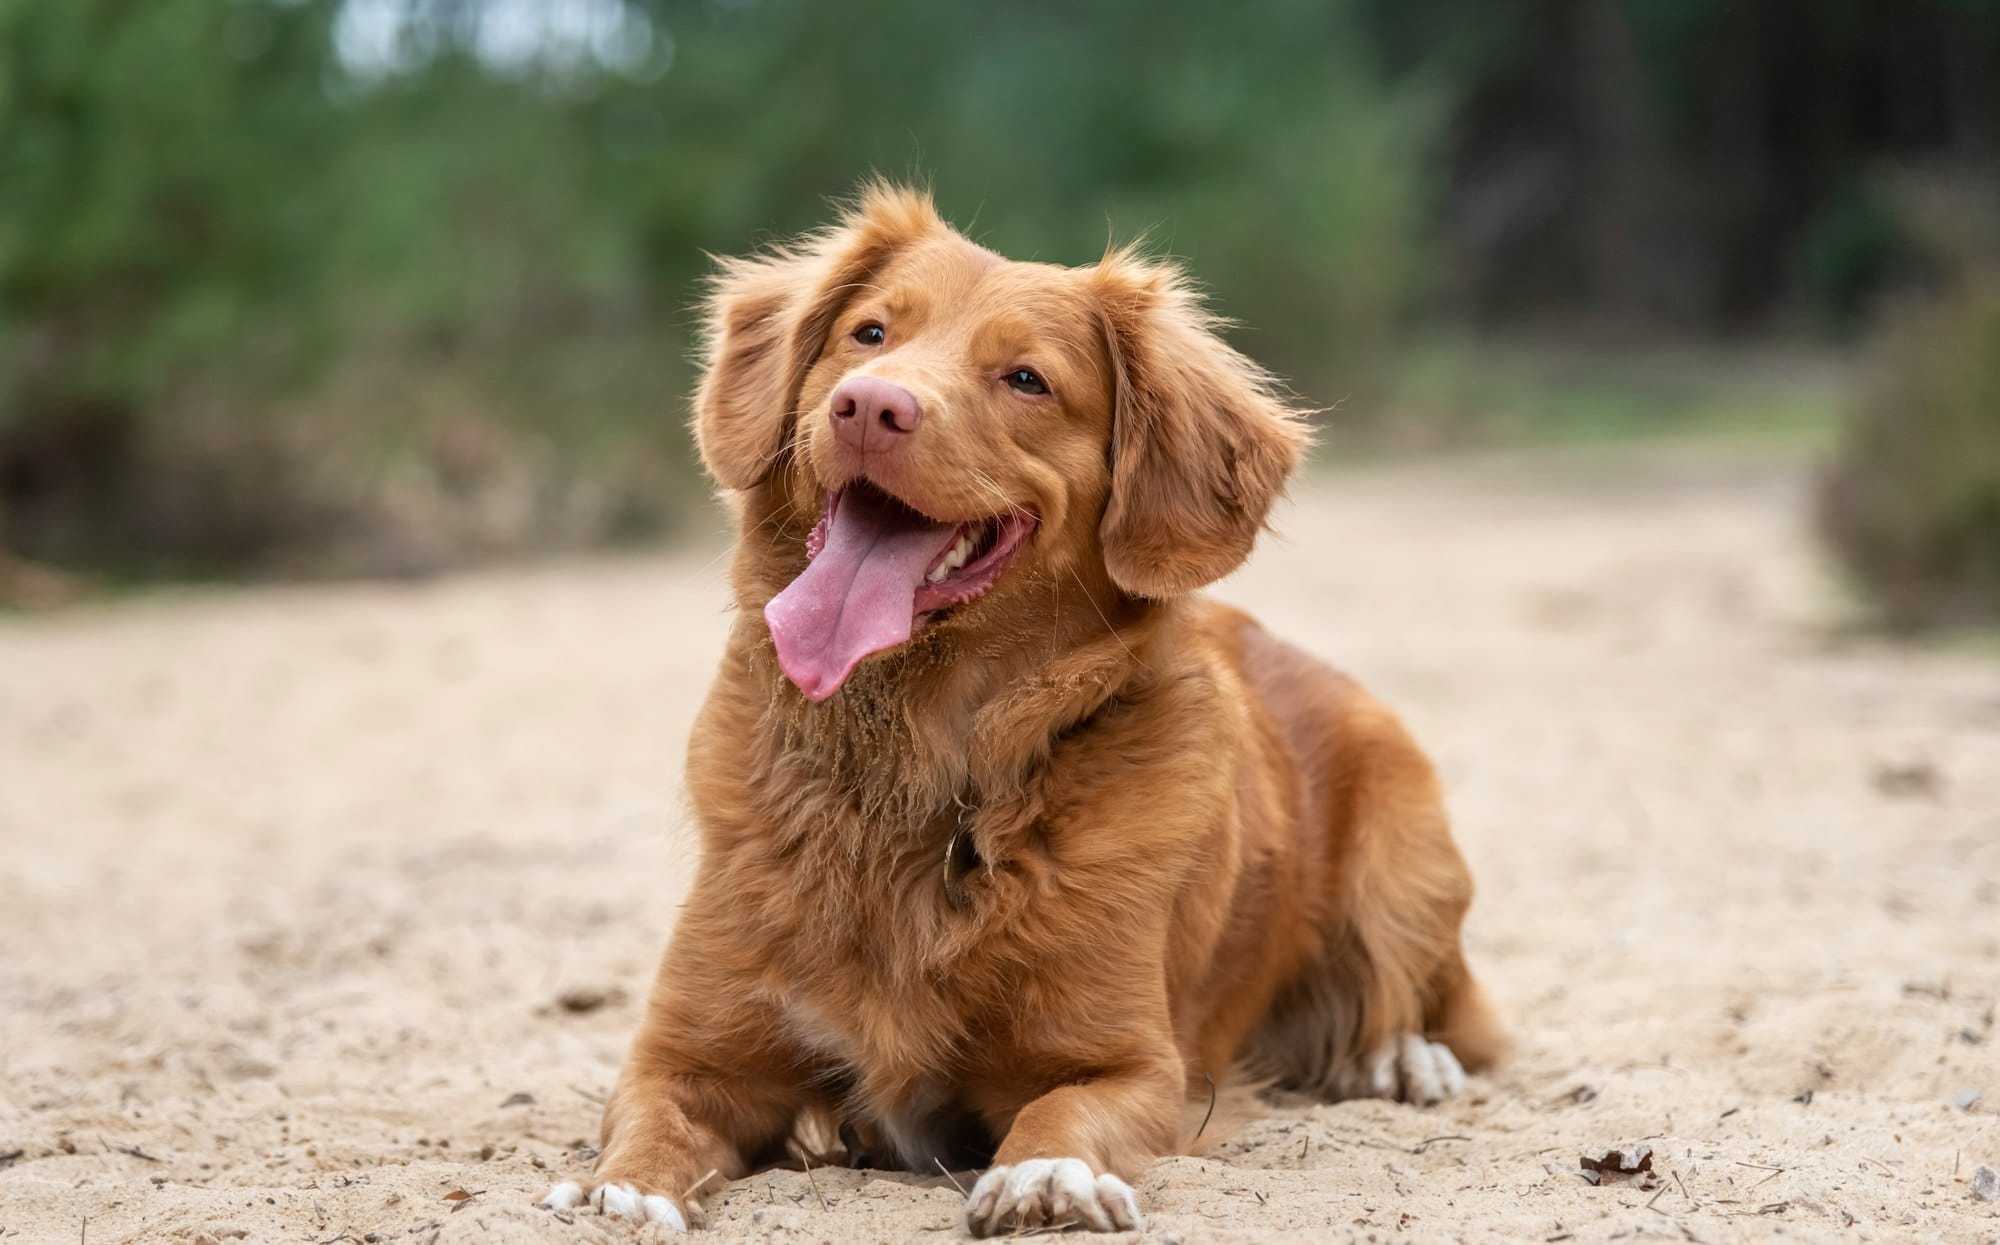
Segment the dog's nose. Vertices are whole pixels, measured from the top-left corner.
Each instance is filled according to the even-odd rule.
[[[859,450],[888,450],[916,431],[922,420],[922,408],[914,394],[899,385],[874,377],[849,377],[837,386],[830,398],[830,416],[836,432],[845,443]]]

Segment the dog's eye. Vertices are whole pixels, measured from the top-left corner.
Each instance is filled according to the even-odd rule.
[[[1008,373],[1003,379],[1011,388],[1020,393],[1033,396],[1048,394],[1048,387],[1042,377],[1031,369],[1021,368]]]
[[[878,323],[871,322],[863,325],[856,330],[853,335],[854,339],[861,344],[869,346],[880,346],[886,341],[886,332],[883,326]]]

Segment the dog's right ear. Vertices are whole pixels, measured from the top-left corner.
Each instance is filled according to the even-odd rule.
[[[699,452],[710,474],[725,488],[748,489],[766,480],[790,446],[801,388],[832,327],[855,292],[867,285],[901,249],[944,227],[927,195],[882,183],[866,186],[857,205],[830,229],[751,258],[721,259],[706,301],[706,365],[695,400],[694,429]]]

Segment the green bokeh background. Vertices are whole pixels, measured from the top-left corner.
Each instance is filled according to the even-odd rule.
[[[1328,411],[1333,454],[1709,426],[1758,435],[1824,435],[1849,388],[1843,357],[1898,300],[1930,296],[1991,261],[2000,124],[2000,4],[1992,0],[1275,0],[1255,4],[708,0],[15,0],[0,4],[0,547],[56,564],[139,574],[419,571],[485,557],[659,537],[696,512],[704,496],[682,428],[697,285],[707,261],[823,222],[830,202],[872,172],[929,183],[946,215],[1008,255],[1080,263],[1138,235],[1190,264],[1247,348]]]

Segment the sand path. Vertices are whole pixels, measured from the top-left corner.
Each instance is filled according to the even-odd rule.
[[[1972,1171],[2000,1151],[2000,661],[1844,639],[1802,525],[1801,471],[1679,451],[1635,460],[1543,456],[1324,474],[1304,485],[1250,569],[1222,587],[1281,631],[1353,670],[1401,708],[1441,763],[1482,892],[1469,932],[1472,954],[1520,1030],[1519,1056],[1460,1100],[1429,1112],[1373,1102],[1274,1111],[1207,1156],[1162,1161],[1136,1181],[1158,1241],[1767,1239],[2000,1240],[2000,1205],[1971,1198]],[[688,724],[719,650],[724,595],[713,543],[696,552],[398,585],[203,592],[0,623],[0,1241],[600,1242],[635,1234],[593,1217],[565,1223],[528,1205],[554,1178],[575,1176],[690,866],[677,773]],[[758,1175],[730,1189],[709,1240],[960,1240],[959,1197],[940,1179],[828,1170]],[[1591,1188],[1574,1174],[1583,1149],[1644,1139],[1655,1149],[1662,1189]]]

